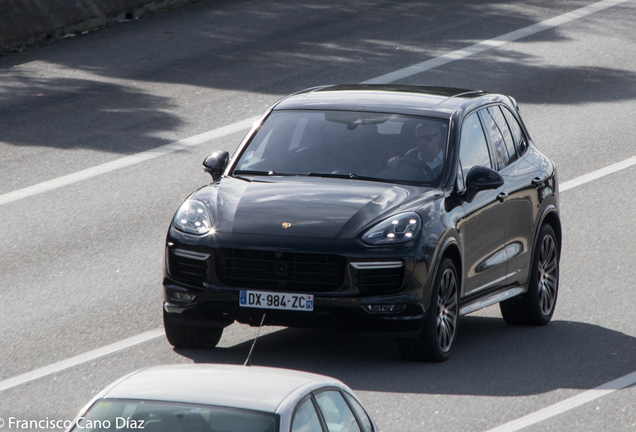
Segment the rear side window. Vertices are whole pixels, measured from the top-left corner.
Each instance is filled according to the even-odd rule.
[[[368,416],[363,408],[357,401],[354,397],[345,392],[344,393],[345,397],[349,404],[357,415],[363,430],[363,432],[373,432],[373,427],[371,422]]]
[[[357,422],[353,413],[339,391],[329,390],[315,394],[316,401],[322,413],[329,432],[361,432]]]
[[[298,405],[294,414],[291,430],[293,432],[322,432],[322,427],[317,413],[312,402],[311,398],[308,397]]]
[[[510,132],[510,130],[504,117],[499,106],[488,107],[488,112],[494,121],[500,133],[503,138],[504,142],[509,158],[509,163],[511,163],[517,159],[514,142]]]
[[[484,129],[488,135],[493,148],[497,169],[500,170],[509,164],[510,160],[508,152],[506,148],[504,140],[493,118],[488,109],[482,109],[481,111]]]
[[[462,184],[458,184],[459,189],[463,189],[463,179],[465,179],[468,173],[473,166],[482,166],[492,168],[490,156],[487,144],[481,124],[480,120],[477,114],[473,113],[466,118],[462,127],[460,142],[460,158],[461,170],[458,174]]]
[[[519,157],[524,154],[527,148],[527,142],[525,137],[519,124],[514,116],[506,107],[502,107],[502,111],[504,115],[510,129],[516,147],[517,153]]]

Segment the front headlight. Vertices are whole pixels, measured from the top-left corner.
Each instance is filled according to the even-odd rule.
[[[192,199],[188,199],[181,205],[174,218],[173,222],[176,228],[189,234],[202,235],[207,234],[211,229],[211,221],[208,210],[202,202]]]
[[[422,225],[420,216],[416,213],[411,212],[396,215],[381,222],[366,232],[362,237],[362,241],[370,245],[375,245],[401,243],[412,240],[419,232]]]

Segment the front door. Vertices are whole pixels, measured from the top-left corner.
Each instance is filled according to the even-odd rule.
[[[464,217],[457,226],[464,250],[463,281],[463,296],[501,287],[505,282],[506,277],[507,257],[505,247],[505,228],[506,222],[505,183],[500,189],[480,191],[471,202],[463,203]],[[464,181],[471,168],[477,165],[495,169],[479,116],[475,113],[471,113],[464,121],[462,128],[460,142],[460,169],[458,173],[458,190],[465,188]]]

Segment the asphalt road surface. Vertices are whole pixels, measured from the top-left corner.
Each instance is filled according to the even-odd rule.
[[[216,149],[234,150],[252,119],[285,94],[315,85],[370,81],[475,88],[514,95],[536,144],[558,164],[564,237],[559,300],[552,323],[540,329],[505,325],[496,306],[462,318],[452,359],[440,365],[402,362],[394,340],[318,331],[267,328],[256,346],[252,364],[300,369],[338,377],[357,392],[383,431],[501,431],[613,431],[636,430],[636,345],[634,250],[636,236],[636,147],[636,1],[492,1],[290,0],[270,1],[206,1],[0,58],[0,420],[8,432],[8,418],[68,420],[101,388],[124,374],[148,365],[201,362],[243,364],[257,329],[235,324],[226,330],[218,349],[210,351],[173,350],[161,334],[161,266],[165,233],[175,209],[192,190],[210,181],[199,164]],[[598,171],[626,160],[612,172]],[[580,177],[597,172],[592,181]]]

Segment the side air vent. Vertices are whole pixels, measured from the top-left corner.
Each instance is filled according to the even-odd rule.
[[[394,292],[401,288],[404,278],[404,264],[401,262],[379,262],[375,263],[350,263],[357,271],[357,284],[358,288],[362,293],[369,294],[378,294]]]
[[[170,274],[174,279],[188,284],[201,285],[208,280],[207,274],[208,270],[208,262],[211,254],[207,254],[181,249],[171,249],[169,256],[169,268]]]

